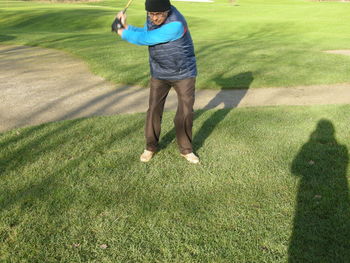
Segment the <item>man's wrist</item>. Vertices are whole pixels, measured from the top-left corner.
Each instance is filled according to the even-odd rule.
[[[125,29],[118,29],[118,32],[117,32],[119,36],[122,36],[122,34],[124,30]]]

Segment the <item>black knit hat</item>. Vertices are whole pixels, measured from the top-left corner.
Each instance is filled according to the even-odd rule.
[[[170,8],[170,1],[168,0],[146,0],[145,5],[145,7],[146,11],[151,12],[161,12],[168,11]]]

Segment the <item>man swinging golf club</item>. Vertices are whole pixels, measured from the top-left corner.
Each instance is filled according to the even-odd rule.
[[[125,11],[118,13],[117,17],[121,23],[115,31],[125,40],[133,44],[140,45],[145,45],[149,47],[149,59],[151,76],[150,87],[149,107],[147,112],[147,116],[145,129],[146,147],[140,158],[141,162],[146,162],[150,161],[157,149],[160,136],[162,115],[166,98],[171,87],[175,89],[178,99],[178,107],[174,121],[177,141],[181,155],[187,159],[190,163],[199,163],[199,158],[193,153],[192,142],[193,109],[195,93],[195,82],[197,73],[196,62],[192,39],[185,18],[175,7],[171,5],[169,0],[146,0],[145,4],[145,8],[147,12],[147,20],[145,26],[142,28],[135,27],[127,24]]]

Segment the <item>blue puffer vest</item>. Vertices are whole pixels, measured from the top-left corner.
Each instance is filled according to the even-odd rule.
[[[162,25],[172,22],[178,21],[182,23],[185,29],[184,35],[179,39],[165,43],[149,46],[149,59],[152,77],[165,80],[179,80],[194,77],[197,75],[196,61],[194,51],[193,42],[184,17],[175,7],[171,6],[169,14],[166,20]],[[148,30],[154,30],[160,27],[153,24],[147,16],[147,26]]]

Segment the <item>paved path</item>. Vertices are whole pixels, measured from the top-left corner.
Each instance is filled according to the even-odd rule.
[[[147,111],[148,97],[148,89],[135,87],[120,87],[92,74],[84,62],[61,51],[34,47],[12,46],[0,46],[0,132],[19,127],[66,119],[72,119],[80,117],[126,113],[143,112]],[[324,104],[350,104],[350,84],[343,85],[298,87],[294,88],[268,88],[240,90],[197,90],[196,95],[195,109],[205,109],[276,105],[301,105]],[[177,103],[175,91],[171,91],[166,103],[166,110],[175,110]]]

